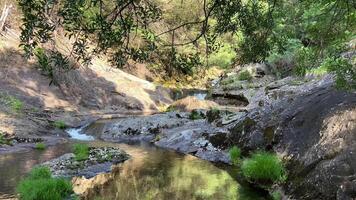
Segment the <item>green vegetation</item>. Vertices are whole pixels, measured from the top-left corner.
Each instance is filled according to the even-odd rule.
[[[10,95],[2,94],[0,92],[0,101],[4,103],[11,111],[15,113],[19,113],[23,110],[24,106],[23,102],[19,99],[15,97]]]
[[[238,76],[238,80],[243,81],[251,81],[253,77],[252,76],[249,71],[245,70],[240,72],[239,72]]]
[[[1,144],[12,145],[12,141],[10,139],[6,139],[4,135],[5,134],[0,131],[0,146]]]
[[[38,64],[39,64],[39,68],[42,72],[43,74],[49,76],[52,80],[53,78],[53,69],[51,65],[50,60],[45,51],[45,49],[37,47],[34,51],[34,55],[36,56]]]
[[[231,162],[235,165],[238,165],[240,161],[241,153],[241,149],[236,146],[232,147],[229,151],[229,154]]]
[[[189,118],[189,119],[194,120],[202,119],[205,117],[203,116],[202,115],[199,111],[195,110],[194,110],[190,113]]]
[[[80,161],[87,160],[89,156],[89,148],[87,144],[83,144],[79,143],[78,144],[74,144],[73,149],[75,156],[75,160]]]
[[[36,149],[40,150],[44,150],[46,147],[47,146],[43,143],[36,143],[35,148]]]
[[[58,178],[51,178],[51,173],[49,169],[45,167],[41,167],[37,168],[34,168],[24,180],[20,181],[17,187],[17,191],[19,194],[21,200],[60,200],[64,199],[69,196],[72,192],[72,186],[70,181],[64,179]]]
[[[65,122],[60,120],[56,121],[54,121],[53,124],[54,127],[59,129],[63,129],[67,128],[67,126]]]
[[[69,0],[58,1],[42,0],[20,0],[19,5],[23,15],[23,23],[21,36],[22,46],[28,56],[35,55],[42,69],[50,74],[54,67],[64,67],[68,65],[70,57],[85,64],[89,64],[94,55],[105,55],[116,67],[122,67],[130,60],[148,63],[152,70],[163,75],[162,77],[175,78],[181,75],[188,76],[204,71],[207,67],[218,66],[225,69],[235,64],[244,64],[252,62],[269,62],[278,78],[293,73],[304,75],[311,69],[320,67],[327,59],[331,58],[335,60],[341,58],[341,53],[347,51],[347,44],[354,39],[356,27],[356,19],[355,10],[350,1],[324,0],[312,1],[272,1],[262,0],[254,1],[232,0],[206,0],[198,2],[191,0],[183,1],[179,0],[119,1],[79,1],[75,3]],[[65,53],[55,50],[47,51],[37,47],[50,43],[56,29],[64,31],[68,37],[73,39],[71,51]],[[346,68],[333,68],[338,77],[338,83],[348,88],[353,86]],[[241,79],[248,80],[250,76],[243,74]],[[119,17],[114,17],[112,13],[120,13]],[[63,19],[59,21],[55,19],[59,17]],[[59,22],[54,26],[51,22]]]
[[[0,144],[6,144],[6,141],[4,136],[2,132],[0,132]]]
[[[273,200],[282,200],[282,196],[280,192],[276,191],[271,194],[273,195],[271,195]]]
[[[256,152],[251,157],[244,160],[241,167],[242,173],[247,180],[251,182],[259,184],[268,186],[274,183],[284,182],[286,179],[286,173],[282,161],[274,154],[266,152]]]

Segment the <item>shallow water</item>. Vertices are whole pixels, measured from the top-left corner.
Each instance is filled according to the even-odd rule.
[[[218,167],[211,163],[189,155],[180,154],[172,151],[159,148],[147,143],[133,144],[124,144],[110,143],[96,140],[87,142],[91,146],[109,146],[120,147],[133,157],[132,158],[116,166],[111,173],[100,175],[91,179],[100,179],[100,181],[92,181],[90,187],[95,188],[87,190],[86,195],[87,199],[103,199],[107,200],[116,199],[122,200],[143,199],[165,199],[169,200],[180,199],[184,200],[195,199],[212,199],[216,200],[231,199],[264,199],[257,193],[241,187],[235,179],[233,168],[226,166]],[[33,150],[26,152],[9,154],[0,156],[0,193],[10,194],[15,192],[15,186],[24,175],[35,165],[59,156],[63,154],[71,151],[72,142],[65,144],[49,147],[43,151]],[[84,188],[84,184],[77,185],[74,190],[80,190]]]

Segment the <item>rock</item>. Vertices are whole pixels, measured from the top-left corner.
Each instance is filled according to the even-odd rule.
[[[223,162],[228,163],[229,161],[228,156],[226,150],[220,148],[219,142],[213,143],[210,141],[217,141],[218,139],[213,137],[219,133],[226,133],[225,129],[215,127],[210,124],[204,120],[196,120],[175,128],[163,130],[161,135],[161,139],[154,143],[158,146],[166,148],[173,149],[179,152],[194,155],[203,159],[208,160],[214,162]]]
[[[264,92],[249,99],[250,104],[246,108],[247,112],[238,116],[230,122],[225,120],[224,127],[230,131],[221,137],[214,136],[212,141],[217,138],[223,149],[236,145],[241,148],[243,152],[250,152],[259,149],[276,151],[286,162],[286,166],[289,172],[287,183],[283,186],[291,199],[336,199],[337,195],[339,199],[354,198],[355,189],[353,185],[356,178],[356,161],[356,92],[337,91],[333,86],[333,77],[329,75],[320,79],[304,80],[289,77],[269,84],[265,87],[257,89]],[[264,102],[262,106],[258,105],[260,101]],[[350,188],[346,190],[341,188]]]
[[[197,98],[193,96],[189,96],[182,99],[176,101],[172,103],[169,107],[169,109],[182,112],[188,112],[199,109],[203,109],[208,110],[219,106],[218,104],[212,101],[206,100],[200,100]]]
[[[93,177],[100,173],[105,172],[110,172],[112,164],[117,164],[125,161],[130,157],[127,153],[122,150],[118,148],[110,147],[105,147],[95,148],[91,147],[89,151],[89,155],[88,159],[83,161],[79,161],[75,160],[75,155],[72,153],[65,154],[60,157],[44,163],[40,165],[49,167],[54,177],[64,177],[83,176],[87,178]]]
[[[148,116],[144,116],[130,117],[114,120],[109,123],[105,124],[102,130],[100,130],[101,138],[107,141],[120,142],[133,142],[142,141],[149,142],[155,138],[156,134],[159,134],[163,129],[167,129],[177,127],[189,122],[189,115],[185,113],[181,113],[169,112],[171,113],[157,114]],[[90,125],[86,131],[90,133]]]

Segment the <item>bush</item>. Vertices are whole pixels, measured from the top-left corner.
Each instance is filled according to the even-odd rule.
[[[238,75],[238,80],[243,81],[251,81],[253,77],[252,76],[249,71],[245,70],[243,71],[241,71]]]
[[[50,62],[50,58],[47,55],[44,49],[42,48],[36,48],[34,52],[35,57],[36,56],[39,66],[40,69],[44,75],[49,76],[51,78],[53,78],[53,69]]]
[[[349,90],[356,89],[356,67],[354,66],[345,59],[341,58],[326,58],[320,67],[326,69],[331,72],[335,72],[336,74],[336,87],[340,89],[344,89]]]
[[[22,101],[13,96],[7,95],[2,95],[0,96],[2,99],[4,104],[8,106],[9,106],[10,109],[14,112],[18,113],[23,109],[24,105]]]
[[[274,154],[266,152],[258,152],[254,154],[253,153],[252,157],[244,160],[241,167],[242,173],[246,179],[250,182],[259,184],[264,185],[270,185],[274,183],[280,182],[284,182],[286,178],[285,170],[283,164],[279,158]]]
[[[89,156],[89,149],[88,145],[84,144],[74,144],[73,149],[74,149],[75,159],[75,160],[80,161],[87,160]]]
[[[53,122],[53,126],[59,129],[63,129],[67,128],[67,124],[66,126],[65,122],[58,120],[60,121],[57,121]]]
[[[229,151],[229,154],[231,162],[235,165],[237,165],[239,163],[241,154],[241,150],[236,146],[232,147]]]
[[[51,178],[51,174],[48,168],[44,167],[34,168],[26,178],[20,182],[16,189],[19,194],[21,200],[61,200],[65,198],[72,193],[72,186],[70,181],[60,178]]]
[[[209,57],[208,62],[209,62],[209,66],[217,66],[224,69],[228,68],[232,65],[234,60],[236,57],[236,53],[234,49],[229,45],[225,45],[216,52],[212,53]]]
[[[190,113],[189,117],[191,120],[195,120],[202,119],[204,118],[199,111],[194,110]]]
[[[40,150],[44,150],[46,147],[47,146],[43,143],[36,143],[35,148],[36,149]]]
[[[33,168],[30,173],[29,172],[28,178],[33,179],[47,179],[51,178],[51,173],[48,167],[35,167],[37,168]]]

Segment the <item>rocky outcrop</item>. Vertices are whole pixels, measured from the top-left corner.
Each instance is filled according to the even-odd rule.
[[[213,108],[217,108],[219,105],[216,103],[212,101],[206,100],[201,100],[193,96],[189,96],[182,99],[176,101],[171,104],[168,109],[183,112],[189,112],[198,109],[204,109],[208,110]]]
[[[49,167],[51,171],[53,176],[62,177],[66,177],[83,176],[87,178],[91,178],[100,173],[107,172],[111,172],[111,166],[114,164],[120,163],[130,158],[128,154],[122,150],[118,148],[110,147],[106,147],[98,148],[90,147],[88,159],[79,161],[75,159],[75,155],[73,153],[69,153],[47,162],[40,165]]]
[[[250,152],[259,149],[274,150],[285,160],[289,175],[285,189],[292,199],[352,199],[356,197],[356,170],[356,156],[355,152],[356,146],[356,92],[337,91],[333,86],[333,77],[329,75],[322,78],[301,79],[290,77],[274,82],[257,89],[256,94],[250,98],[250,104],[246,107],[246,111],[224,116],[220,119],[215,120],[215,124],[230,130],[221,141],[222,148],[227,148],[236,145],[242,149],[244,153]],[[242,92],[241,90],[231,92]]]
[[[104,122],[102,126],[98,125],[100,122],[87,127],[85,132],[88,134],[95,133],[100,135],[99,137],[107,141],[118,142],[139,142],[143,141],[147,142],[151,142],[158,146],[197,156],[204,159],[216,162],[229,162],[227,154],[223,149],[219,148],[219,145],[214,146],[209,140],[209,138],[213,138],[217,135],[224,134],[228,134],[226,129],[213,126],[204,119],[194,120],[189,119],[189,113],[183,113],[171,112],[169,113],[159,114],[148,116],[129,117],[115,120],[108,122]]]

